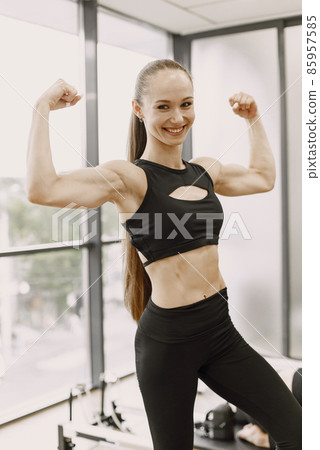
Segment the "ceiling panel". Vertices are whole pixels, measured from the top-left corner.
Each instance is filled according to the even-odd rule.
[[[116,11],[121,12],[132,17],[138,18],[146,22],[157,26],[173,33],[183,34],[185,30],[192,30],[189,32],[210,26],[210,21],[208,21],[204,18],[201,18],[194,14],[171,4],[160,0],[120,0],[101,0],[99,3]]]
[[[270,0],[266,1],[248,0],[230,0],[217,3],[208,3],[208,4],[191,8],[191,11],[199,15],[207,18],[219,23],[224,22],[244,21],[246,19],[258,19],[265,20],[273,18],[277,18],[284,14],[299,14],[299,3],[301,7],[301,3],[300,0]]]
[[[98,0],[99,4],[119,13],[156,26],[169,32],[183,35],[211,30],[219,28],[273,19],[289,17],[302,14],[302,0]]]
[[[170,3],[179,6],[183,8],[188,8],[196,6],[205,5],[211,3],[222,2],[227,0],[224,0],[179,0],[161,0],[167,3]]]

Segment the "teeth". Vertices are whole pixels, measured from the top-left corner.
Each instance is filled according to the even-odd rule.
[[[183,127],[182,127],[178,129],[173,129],[167,128],[167,129],[169,132],[178,133],[182,131],[183,129]]]

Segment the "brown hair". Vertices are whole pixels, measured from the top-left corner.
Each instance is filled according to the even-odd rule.
[[[131,314],[134,320],[138,323],[143,312],[150,297],[152,288],[150,279],[146,271],[143,266],[136,249],[131,243],[129,233],[126,231],[126,238],[123,242],[123,250],[125,254],[123,262],[124,300],[124,304]],[[142,106],[144,97],[148,90],[150,79],[161,70],[181,70],[186,73],[192,83],[191,76],[187,69],[177,62],[169,59],[151,61],[140,72],[137,77],[135,88],[134,99]],[[138,117],[132,112],[129,129],[127,152],[127,158],[131,163],[140,158],[144,151],[147,141],[147,137],[144,123],[139,121]]]

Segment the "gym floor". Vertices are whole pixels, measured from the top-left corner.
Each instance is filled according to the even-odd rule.
[[[69,409],[68,402],[64,402],[0,427],[0,448],[9,448],[29,450],[57,450],[58,440],[58,424],[68,423],[69,417]],[[118,406],[128,427],[136,434],[143,436],[150,436],[147,420],[143,407],[142,399],[135,375],[131,375],[115,385],[110,391],[110,395]],[[199,382],[199,392],[196,398],[194,420],[199,421],[204,420],[206,413],[225,401],[209,389],[201,382]],[[97,389],[88,397],[84,396],[80,399],[75,399],[73,403],[73,420],[79,423],[84,423],[92,411],[99,411],[100,403],[100,393]],[[232,443],[205,440],[199,438],[204,444],[202,448],[218,450],[251,450],[256,447],[237,440]],[[92,450],[105,449],[106,447],[95,442],[85,439],[76,438],[72,440],[76,445],[75,450]],[[267,358],[271,365],[278,371],[288,370],[288,363],[285,359]],[[301,361],[290,360],[290,366],[297,368],[301,366]],[[105,414],[110,415],[106,400]],[[198,445],[199,439],[194,440]]]

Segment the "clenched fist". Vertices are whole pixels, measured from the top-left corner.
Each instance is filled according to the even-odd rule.
[[[37,105],[40,104],[47,104],[51,110],[56,110],[70,106],[76,105],[82,96],[78,94],[77,90],[72,86],[66,82],[62,79],[58,79],[55,83],[44,92],[37,101]]]
[[[252,119],[259,116],[258,111],[257,105],[253,97],[243,92],[240,92],[235,94],[229,98],[229,103],[233,109],[233,112],[243,118],[248,119]]]

